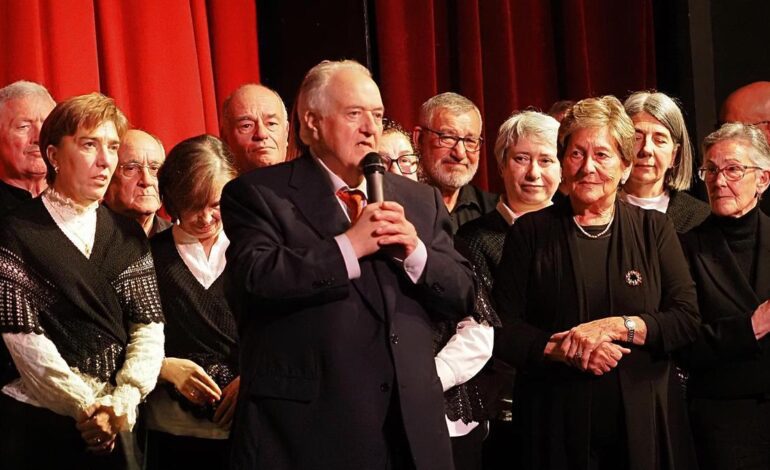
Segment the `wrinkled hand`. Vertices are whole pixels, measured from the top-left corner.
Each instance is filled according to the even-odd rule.
[[[770,330],[770,300],[767,300],[758,306],[752,315],[751,320],[752,326],[756,339],[758,340],[765,336]]]
[[[400,204],[390,201],[384,201],[381,206],[381,210],[375,213],[375,219],[379,221],[385,221],[387,224],[377,229],[375,233],[379,236],[378,243],[381,247],[389,247],[395,251],[392,255],[402,260],[406,258],[414,252],[418,244],[419,240],[416,230],[413,224],[408,221],[405,216],[404,209]]]
[[[603,343],[611,342],[624,339],[618,334],[618,330],[625,329],[622,318],[618,317],[607,317],[578,325],[565,332],[557,333],[552,336],[552,339],[561,340],[561,345],[562,351],[568,362],[582,370],[587,370],[589,359],[594,350]]]
[[[376,252],[382,247],[390,247],[393,251],[392,255],[401,259],[408,257],[417,248],[418,240],[415,228],[405,217],[403,208],[399,203],[389,201],[378,203],[367,204],[359,217],[345,233],[351,243],[357,257],[361,258]]]
[[[238,397],[240,382],[240,376],[238,376],[224,388],[222,395],[222,399],[218,406],[214,415],[214,422],[221,427],[226,429],[229,428],[233,418],[236,407]]]
[[[209,402],[215,402],[221,399],[222,392],[218,386],[210,376],[198,365],[192,361],[186,359],[176,358],[165,358],[161,367],[160,378],[173,384],[180,393],[191,402],[199,406]]]
[[[118,432],[126,427],[127,421],[127,416],[123,415],[116,415],[112,407],[106,406],[100,406],[94,410],[92,406],[86,413],[92,411],[91,416],[83,420],[76,423],[76,428],[81,432],[81,436],[87,445],[87,451],[97,454],[109,454],[114,448]]]
[[[631,353],[631,350],[614,343],[605,342],[600,345],[591,353],[586,370],[587,371],[597,376],[600,376],[616,367],[624,355]]]

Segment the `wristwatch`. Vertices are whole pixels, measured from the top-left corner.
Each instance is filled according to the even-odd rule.
[[[636,324],[634,320],[627,316],[622,316],[624,321],[624,325],[627,330],[627,343],[633,343],[634,336],[636,327]]]

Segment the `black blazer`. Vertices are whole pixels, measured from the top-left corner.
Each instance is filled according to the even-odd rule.
[[[578,277],[580,259],[571,205],[566,200],[548,208],[522,216],[508,231],[493,290],[494,305],[504,325],[495,339],[495,355],[517,367],[514,395],[514,424],[522,436],[515,454],[522,468],[588,468],[591,406],[602,406],[591,399],[593,377],[572,367],[544,360],[543,353],[550,336],[589,320],[582,278]],[[618,201],[612,228],[608,259],[596,261],[596,269],[607,269],[609,308],[608,316],[640,315],[648,327],[647,345],[641,347],[631,346],[632,352],[621,360],[617,368],[621,398],[624,405],[630,469],[691,469],[695,459],[682,397],[669,354],[695,340],[698,326],[694,283],[691,278],[671,221],[662,213],[641,209]],[[641,275],[641,283],[634,285],[625,278],[634,271]]]
[[[395,260],[380,253],[360,260],[361,278],[349,281],[343,257],[333,238],[350,226],[323,170],[307,155],[290,162],[252,172],[228,184],[223,191],[222,214],[225,230],[231,242],[227,252],[226,290],[239,324],[242,375],[238,409],[232,434],[234,468],[307,469],[386,469],[387,449],[382,430],[391,407],[400,407],[406,435],[417,469],[452,469],[451,453],[443,409],[442,391],[435,367],[432,349],[432,320],[425,309],[429,304],[431,314],[458,319],[472,310],[474,290],[471,270],[451,245],[449,218],[438,191],[392,174],[385,174],[385,198],[401,204],[428,251],[426,269],[415,286]]]
[[[770,338],[766,337],[758,342],[755,338],[750,319],[756,308],[770,297],[770,217],[760,212],[759,216],[755,283],[751,285],[739,268],[714,217],[710,217],[702,224],[681,237],[682,245],[697,287],[698,301],[703,322],[696,342],[684,353],[684,364],[691,370],[688,391],[691,397],[712,398],[737,398],[755,395],[763,395],[770,392]]]

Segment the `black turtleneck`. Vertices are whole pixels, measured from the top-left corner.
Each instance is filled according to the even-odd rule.
[[[715,217],[718,226],[723,233],[728,244],[730,250],[744,275],[749,282],[753,285],[755,280],[755,264],[757,249],[757,235],[759,215],[759,211],[758,206],[754,208],[739,218],[729,217]]]

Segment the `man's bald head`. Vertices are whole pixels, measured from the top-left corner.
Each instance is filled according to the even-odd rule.
[[[730,94],[723,104],[720,113],[720,120],[722,123],[733,122],[738,122],[746,124],[754,124],[762,130],[766,138],[770,141],[770,81],[758,81],[744,86],[736,90]]]
[[[278,93],[266,86],[255,84],[247,84],[241,86],[225,99],[223,105],[221,137],[233,151],[236,165],[241,173],[260,167],[271,165],[285,161],[288,138],[288,116],[286,108]]]

